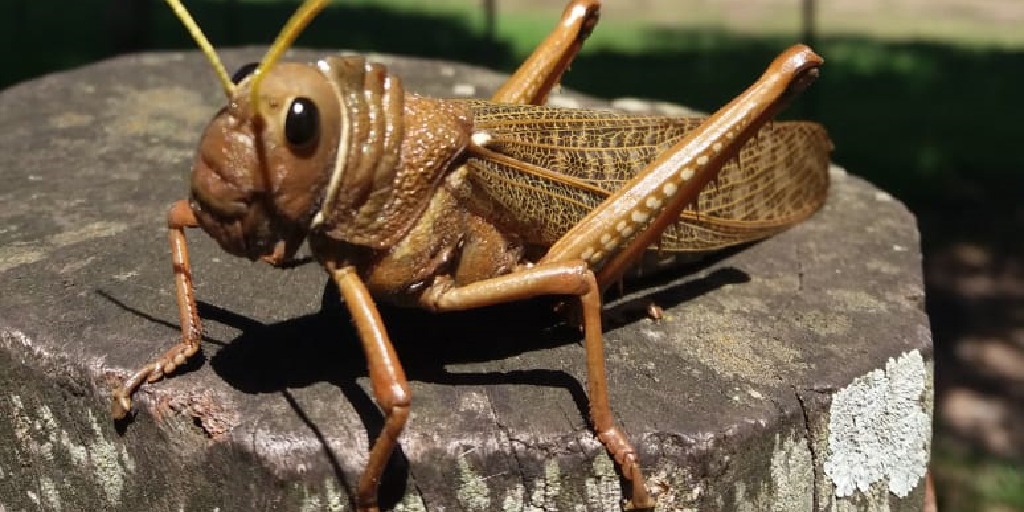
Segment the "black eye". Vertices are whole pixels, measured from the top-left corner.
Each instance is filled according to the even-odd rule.
[[[254,72],[258,66],[258,62],[251,62],[240,67],[233,75],[231,79],[234,84],[237,85],[243,80]]]
[[[285,123],[285,136],[291,146],[304,147],[316,141],[319,129],[319,117],[317,107],[310,98],[300,97],[293,100],[289,107]]]

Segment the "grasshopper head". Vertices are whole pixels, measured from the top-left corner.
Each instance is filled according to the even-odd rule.
[[[200,226],[228,252],[243,257],[281,263],[291,258],[305,237],[322,194],[337,147],[340,114],[338,100],[331,84],[315,66],[277,62],[302,30],[326,4],[328,0],[306,0],[288,22],[259,64],[245,66],[229,78],[213,47],[179,0],[166,0],[203,51],[220,80],[228,101],[205,129],[194,161],[191,183],[190,205]]]
[[[243,67],[235,76],[235,86],[229,104],[221,109],[205,129],[192,167],[190,204],[201,227],[228,252],[239,256],[279,263],[291,258],[305,237],[322,196],[337,151],[340,126],[339,103],[331,85],[315,66],[283,62],[262,73],[257,99],[253,97],[254,66]]]

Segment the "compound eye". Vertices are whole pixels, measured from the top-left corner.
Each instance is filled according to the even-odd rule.
[[[296,148],[307,148],[317,140],[319,131],[319,116],[317,107],[311,99],[304,97],[294,98],[289,106],[285,123],[285,135],[289,144]]]
[[[237,85],[243,80],[249,76],[255,71],[258,66],[258,62],[251,62],[240,67],[233,75],[231,79],[234,84]]]

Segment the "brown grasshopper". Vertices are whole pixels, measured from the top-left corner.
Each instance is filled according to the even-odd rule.
[[[330,56],[312,65],[277,61],[327,0],[306,0],[289,21],[258,66],[245,66],[230,79],[207,39],[178,0],[167,0],[201,47],[217,73],[229,101],[204,130],[193,165],[190,197],[171,206],[168,225],[182,332],[181,342],[136,372],[113,392],[113,415],[119,419],[130,412],[132,394],[144,383],[162,379],[199,350],[201,336],[184,229],[199,226],[231,254],[278,265],[290,261],[304,240],[337,285],[353,319],[366,354],[373,393],[386,418],[384,428],[372,446],[354,498],[359,511],[377,510],[377,483],[408,417],[411,399],[404,373],[375,305],[376,299],[438,311],[461,310],[546,295],[576,297],[584,335],[590,415],[595,432],[631,485],[627,508],[652,508],[634,447],[613,421],[606,388],[601,323],[602,292],[652,247],[669,252],[708,250],[766,237],[797,223],[821,207],[827,191],[830,143],[823,128],[813,123],[775,123],[756,136],[784,103],[812,82],[823,60],[807,47],[795,46],[778,56],[754,85],[707,119],[680,119],[541,107],[598,20],[599,0],[571,0],[557,27],[490,101],[433,99],[405,92],[400,78],[358,56]],[[719,185],[704,192],[711,179]]]

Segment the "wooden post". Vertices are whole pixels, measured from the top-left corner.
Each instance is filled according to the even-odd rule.
[[[383,417],[367,393],[366,362],[342,304],[323,293],[326,274],[314,264],[282,271],[228,256],[205,233],[188,232],[200,314],[207,321],[203,357],[136,395],[134,420],[116,425],[109,416],[112,383],[179,340],[166,231],[166,207],[185,196],[196,137],[224,100],[200,52],[126,55],[14,86],[0,93],[0,154],[5,161],[5,223],[18,228],[0,237],[0,510],[135,510],[152,503],[160,510],[349,510],[349,493]],[[930,435],[933,349],[924,302],[918,235],[913,215],[896,200],[860,179],[834,168],[828,204],[811,219],[773,238],[649,279],[645,295],[609,304],[605,338],[612,407],[634,445],[660,510],[921,510]],[[620,512],[621,478],[587,425],[584,354],[578,331],[561,323],[546,301],[447,315],[391,307],[383,313],[413,391],[412,417],[382,482],[382,510],[578,510]],[[470,86],[486,98],[504,77],[486,70],[450,62],[381,55],[410,91],[440,97]],[[258,60],[264,48],[222,49],[231,63]],[[607,103],[562,90],[559,101],[597,107]],[[330,52],[296,49],[294,60],[310,62]],[[651,300],[665,309],[657,323],[644,313]]]

